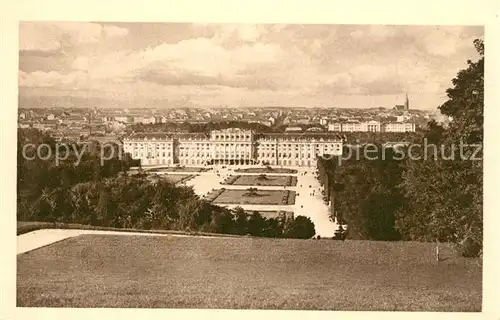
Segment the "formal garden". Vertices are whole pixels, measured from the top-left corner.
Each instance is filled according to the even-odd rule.
[[[222,188],[223,189],[214,190],[207,196],[207,200],[211,201],[215,204],[229,204],[252,205],[291,205],[295,204],[295,191],[283,190],[258,190],[255,188],[249,188],[245,190],[228,189]]]
[[[266,166],[264,167],[260,167],[242,168],[235,170],[235,172],[248,173],[256,173],[263,174],[268,173],[273,174],[271,173],[288,174],[296,174],[298,171],[296,169],[284,168],[275,168],[270,166]]]
[[[221,184],[234,185],[241,186],[239,185],[252,186],[296,186],[297,182],[297,177],[293,176],[282,176],[259,174],[261,175],[240,175],[230,176]]]

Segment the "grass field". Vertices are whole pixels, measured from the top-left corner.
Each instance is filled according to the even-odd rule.
[[[405,242],[391,243],[386,242],[244,238],[194,238],[85,235],[69,239],[17,256],[17,307],[104,307],[157,308],[242,308],[277,309],[459,311],[481,311],[481,269],[476,260],[451,257],[438,263],[433,259],[434,244]]]
[[[254,167],[250,168],[236,169],[235,172],[252,173],[271,173],[269,174],[276,173],[283,173],[296,174],[297,170],[296,169],[284,168],[277,168],[257,167]]]
[[[213,200],[213,204],[239,204],[246,205],[244,204],[265,205],[291,205],[295,203],[295,191],[281,190],[258,190],[256,196],[250,196],[246,195],[248,191],[247,190],[225,189]],[[286,197],[286,201],[287,202],[283,203],[283,198]]]
[[[295,186],[297,183],[297,178],[293,176],[286,176],[266,175],[266,179],[259,179],[259,176],[251,175],[239,175],[234,177],[234,182],[230,185],[236,185],[259,186]]]

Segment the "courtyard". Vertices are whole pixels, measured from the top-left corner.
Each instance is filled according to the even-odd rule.
[[[295,191],[283,190],[259,190],[255,189],[255,191],[235,189],[221,189],[217,190],[214,190],[207,198],[215,204],[237,204],[248,205],[246,204],[255,205],[293,205],[295,202]]]
[[[240,185],[247,186],[296,186],[297,182],[297,177],[293,176],[285,176],[267,175],[261,174],[263,175],[241,175],[231,176],[224,181],[223,184],[233,185],[242,186]]]

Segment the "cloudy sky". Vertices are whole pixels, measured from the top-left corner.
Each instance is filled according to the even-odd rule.
[[[299,25],[240,25],[165,23],[72,23],[22,22],[20,26],[20,63],[19,67],[20,105],[53,104],[65,106],[90,104],[103,107],[126,107],[233,106],[261,106],[348,107],[355,108],[384,106],[391,107],[403,100],[406,91],[409,95],[411,108],[434,109],[445,100],[445,92],[458,70],[466,66],[467,59],[478,59],[472,41],[484,35],[482,27],[420,26]]]

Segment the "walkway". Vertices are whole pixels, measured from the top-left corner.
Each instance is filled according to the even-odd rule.
[[[157,234],[153,233],[131,232],[110,231],[88,230],[66,229],[41,229],[17,236],[17,254],[19,254],[33,250],[62,240],[86,234],[105,235],[120,235],[131,236],[135,235],[146,236],[159,236],[182,237],[193,237],[189,235],[175,234]],[[197,236],[195,237],[208,238],[214,238],[209,236]]]

